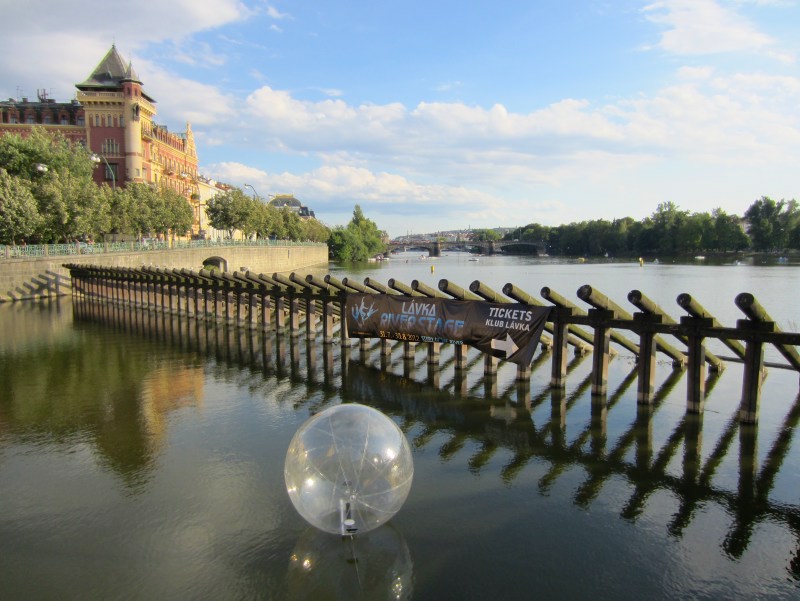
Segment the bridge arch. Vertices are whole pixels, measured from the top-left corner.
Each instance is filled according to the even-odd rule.
[[[228,261],[224,258],[220,256],[212,256],[207,258],[203,262],[203,268],[215,268],[223,272],[228,272]]]

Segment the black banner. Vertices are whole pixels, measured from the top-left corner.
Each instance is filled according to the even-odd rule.
[[[381,338],[413,342],[434,342],[469,345],[494,356],[524,366],[529,366],[551,308],[517,303],[510,304],[379,294],[354,294],[348,294],[345,306],[348,335],[352,338]]]

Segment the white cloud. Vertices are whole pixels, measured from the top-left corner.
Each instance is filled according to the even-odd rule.
[[[0,92],[6,97],[16,95],[16,85],[32,97],[37,85],[42,85],[41,79],[46,76],[45,84],[53,88],[55,97],[64,98],[74,95],[74,84],[84,80],[114,42],[126,59],[132,60],[135,67],[146,80],[150,73],[139,68],[140,58],[137,53],[151,44],[168,42],[175,46],[170,54],[187,63],[200,63],[210,60],[219,65],[225,59],[203,44],[183,44],[185,39],[195,33],[245,19],[253,14],[243,3],[236,0],[172,0],[168,2],[121,0],[110,7],[95,0],[78,0],[68,3],[55,3],[44,0],[31,0],[26,3],[4,3],[2,15],[5,23],[13,23],[14,27],[5,27],[0,40],[0,71],[4,76],[0,83]],[[122,23],[112,15],[124,15]]]
[[[658,46],[665,51],[683,55],[694,55],[730,52],[757,52],[785,62],[793,62],[793,56],[775,49],[777,42],[770,36],[760,31],[754,24],[735,12],[724,7],[714,0],[660,0],[645,6],[642,10],[648,20],[668,27],[662,34]]]
[[[530,219],[552,224],[610,214],[630,215],[631,198],[654,204],[691,189],[688,176],[683,190],[675,165],[688,165],[706,179],[694,187],[716,184],[715,198],[725,198],[722,190],[744,180],[737,195],[797,196],[758,187],[767,174],[784,182],[791,179],[774,170],[800,163],[800,77],[770,73],[768,68],[784,69],[782,64],[762,60],[762,72],[732,72],[714,54],[737,51],[754,56],[776,56],[781,45],[733,9],[737,4],[698,0],[655,0],[644,9],[646,19],[664,28],[659,47],[676,55],[703,55],[702,63],[680,66],[661,85],[630,96],[603,104],[587,98],[567,97],[520,113],[500,101],[483,106],[464,102],[432,102],[422,96],[413,104],[348,102],[348,90],[323,85],[340,85],[337,80],[299,83],[299,93],[263,85],[267,74],[278,80],[268,63],[246,66],[251,78],[236,81],[232,59],[223,79],[207,84],[169,70],[153,54],[160,51],[185,65],[206,66],[202,76],[213,76],[213,68],[230,62],[223,50],[275,60],[277,50],[259,46],[233,27],[199,39],[193,34],[260,15],[284,24],[292,17],[273,7],[250,9],[235,0],[180,0],[163,5],[145,4],[140,11],[128,0],[113,9],[131,14],[119,33],[95,1],[78,0],[67,7],[33,0],[33,5],[10,4],[4,17],[20,25],[0,37],[0,97],[16,95],[17,84],[30,97],[42,83],[60,100],[69,97],[115,41],[143,78],[146,90],[158,100],[158,121],[177,131],[191,121],[198,142],[201,165],[208,175],[236,184],[249,183],[261,191],[292,192],[312,204],[319,215],[348,215],[356,201],[376,207],[401,228],[402,216],[433,213],[447,219],[502,225]],[[284,166],[301,156],[303,166],[294,170]],[[454,80],[439,87],[442,92],[462,84]],[[281,168],[269,168],[278,152]],[[584,201],[603,194],[603,200]]]
[[[267,6],[267,13],[269,17],[278,20],[291,19],[291,15],[287,13],[283,13],[281,12],[273,6]]]
[[[259,140],[264,150],[317,158],[323,165],[300,173],[245,172],[247,179],[266,190],[289,191],[312,202],[319,216],[334,214],[358,201],[379,211],[400,228],[403,221],[389,216],[433,213],[445,219],[503,224],[527,220],[553,224],[593,218],[631,215],[630,200],[636,194],[644,207],[655,207],[658,202],[690,194],[690,182],[674,181],[674,164],[687,163],[698,173],[706,172],[706,183],[717,185],[714,195],[700,185],[708,196],[709,210],[736,191],[723,192],[738,178],[753,174],[741,192],[748,201],[759,196],[757,179],[768,170],[800,162],[800,78],[760,73],[725,75],[710,67],[684,67],[676,70],[674,82],[655,92],[599,106],[581,99],[566,99],[527,113],[514,113],[499,103],[489,108],[455,103],[421,103],[411,109],[399,103],[352,105],[341,99],[310,101],[265,86],[248,95],[246,107],[249,140]],[[243,165],[223,164],[209,166],[216,178],[241,183]],[[606,200],[589,211],[575,208],[575,196],[590,198],[596,190],[602,190]],[[706,210],[695,204],[692,210]]]

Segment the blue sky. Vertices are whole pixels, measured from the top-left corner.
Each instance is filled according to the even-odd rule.
[[[482,2],[428,1],[303,1],[269,2],[225,0],[99,1],[0,0],[4,23],[0,46],[0,97],[32,96],[43,87],[59,101],[69,100],[113,43],[130,60],[159,109],[157,121],[178,132],[191,121],[204,175],[237,185],[250,184],[262,195],[293,192],[329,226],[346,224],[356,204],[392,236],[471,227],[510,227],[535,222],[551,225],[591,219],[644,218],[667,200],[691,212],[720,209],[741,215],[756,198],[800,199],[800,0],[575,0]]]

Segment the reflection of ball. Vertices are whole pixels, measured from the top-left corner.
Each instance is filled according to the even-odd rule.
[[[413,564],[408,546],[400,533],[390,523],[386,526],[354,538],[350,544],[342,544],[341,540],[317,529],[310,527],[301,535],[290,557],[287,575],[288,599],[306,600],[310,599],[343,600],[352,601],[358,599],[378,600],[383,599],[396,601],[412,599],[414,581]]]
[[[302,517],[315,527],[331,533],[350,534],[372,530],[389,520],[401,507],[409,492],[413,476],[413,460],[408,442],[399,427],[387,416],[373,408],[358,404],[343,404],[325,410],[306,421],[294,435],[287,452],[284,472],[286,487],[292,502]]]

